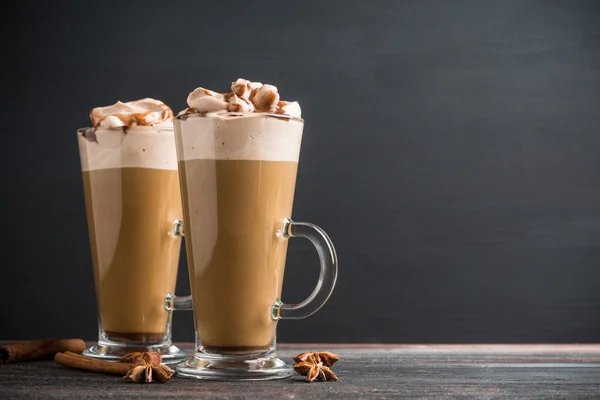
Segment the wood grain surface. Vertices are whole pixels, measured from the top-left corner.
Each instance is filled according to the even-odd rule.
[[[341,381],[307,384],[298,375],[281,381],[257,382],[223,382],[190,380],[176,377],[165,384],[153,384],[143,385],[127,383],[117,377],[67,369],[48,361],[0,365],[0,397],[4,399],[104,399],[108,398],[237,399],[302,399],[306,398],[339,399],[446,398],[506,399],[521,398],[600,398],[600,345],[348,345],[304,344],[300,345],[281,345],[278,354],[287,361],[300,352],[310,350],[331,350],[342,356],[334,368]],[[184,348],[191,352],[191,343]]]

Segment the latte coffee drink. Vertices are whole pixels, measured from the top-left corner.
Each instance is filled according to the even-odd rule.
[[[284,107],[299,112],[298,103],[279,102],[269,84],[254,88],[255,96],[250,82],[240,80],[236,83],[247,91],[237,95],[235,86],[231,94],[221,96],[203,88],[190,95],[188,102],[191,108],[175,119],[186,232],[186,243],[196,326],[201,346],[205,351],[223,353],[259,353],[267,351],[273,343],[276,323],[272,316],[272,305],[281,298],[281,294],[288,241],[275,234],[280,229],[284,218],[291,216],[303,124],[301,118],[285,113]],[[273,112],[257,112],[250,107],[263,105],[265,111],[274,108]],[[251,99],[264,98],[273,104],[262,104]],[[211,106],[218,108],[212,113]]]
[[[91,117],[94,127],[78,130],[78,136],[91,252],[100,323],[100,345],[104,342],[135,345],[170,344],[170,312],[165,309],[165,299],[175,288],[181,243],[181,238],[175,235],[173,230],[174,222],[182,218],[182,210],[171,109],[162,103],[151,98],[92,110]]]
[[[188,258],[197,328],[204,348],[221,352],[264,352],[271,346],[275,329],[275,322],[270,314],[273,303],[280,298],[287,250],[287,242],[273,235],[286,214],[291,216],[297,168],[297,161],[280,157],[280,159],[218,159],[192,158],[181,161],[179,166],[181,174],[186,221],[186,240],[190,249]],[[220,122],[234,130],[238,124],[255,124],[258,129],[275,129],[286,130],[289,136],[299,138],[303,126],[295,121],[284,122],[273,117],[254,117],[254,121],[244,121],[240,119]],[[192,117],[183,123],[182,131],[185,138],[186,126],[196,128],[198,124],[215,122],[209,117],[200,117],[194,122]],[[216,134],[223,140],[225,135]],[[194,157],[193,151],[187,154]]]
[[[333,244],[325,232],[314,224],[292,221],[291,217],[304,121],[298,103],[281,101],[276,87],[242,79],[232,82],[230,93],[219,93],[200,87],[191,92],[187,99],[189,107],[175,118],[174,127],[183,203],[187,254],[196,332],[196,350],[194,356],[177,366],[178,376],[199,379],[254,380],[280,379],[291,375],[294,369],[276,356],[276,327],[279,320],[307,318],[321,308],[332,293],[337,277],[337,257]],[[298,304],[284,304],[281,299],[288,240],[294,237],[306,238],[315,246],[320,262],[320,274],[316,287],[307,299]]]

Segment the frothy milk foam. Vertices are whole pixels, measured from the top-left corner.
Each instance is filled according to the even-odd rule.
[[[155,126],[139,126],[131,127],[126,130],[119,128],[108,129],[100,127],[83,129],[79,131],[78,139],[79,143],[82,171],[88,171],[115,168],[149,168],[167,170],[177,170],[177,158],[171,122]]]
[[[220,115],[216,113],[212,113],[205,116],[194,115],[186,115],[178,117],[175,122],[181,133],[181,143],[183,147],[179,149],[183,160],[207,159],[216,160],[253,160],[298,162],[301,143],[303,125],[302,120],[295,118],[287,118],[261,113],[253,113],[236,116],[229,114]]]

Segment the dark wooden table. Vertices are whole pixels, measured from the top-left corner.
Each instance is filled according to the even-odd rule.
[[[537,398],[600,398],[600,345],[281,345],[277,354],[288,361],[299,352],[311,350],[329,350],[340,354],[340,360],[334,368],[341,380],[337,382],[307,384],[298,376],[279,381],[257,382],[223,382],[190,380],[176,377],[164,384],[140,384],[126,383],[118,377],[68,369],[47,361],[0,365],[0,399],[100,399],[105,398],[242,399],[300,399],[309,398],[320,399],[463,398],[492,399]],[[184,347],[191,351],[191,344]]]

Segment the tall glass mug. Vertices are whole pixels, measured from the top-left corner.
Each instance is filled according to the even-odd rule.
[[[105,359],[115,359],[133,351],[156,351],[162,354],[164,362],[177,362],[186,358],[185,353],[171,343],[171,310],[173,306],[171,296],[175,289],[181,241],[178,229],[182,211],[174,137],[172,126],[154,127],[149,126],[111,129],[97,128],[85,128],[78,130],[78,135],[89,236],[99,316],[99,342],[85,351],[85,355]],[[182,308],[191,308],[191,299],[182,297],[177,304]]]
[[[290,221],[303,126],[303,119],[260,113],[223,113],[218,114],[188,114],[177,117],[174,122],[184,210],[186,245],[196,330],[196,352],[194,357],[178,366],[177,371],[180,376],[204,379],[240,379],[257,380],[283,378],[292,374],[293,369],[275,356],[277,320],[305,318],[317,311],[328,299],[335,285],[337,274],[337,257],[332,243],[324,231],[315,225]],[[289,237],[306,237],[313,243],[320,257],[321,269],[319,280],[312,294],[300,304],[291,305],[280,302],[288,241]]]

